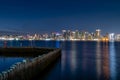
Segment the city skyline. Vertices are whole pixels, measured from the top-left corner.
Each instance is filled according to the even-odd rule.
[[[0,0],[0,58],[0,80],[120,80],[119,74],[120,72],[120,14],[120,0]]]
[[[84,30],[84,29],[91,32],[96,29],[98,28],[102,29],[103,33],[106,32],[112,33],[111,32],[119,33],[120,25],[119,20],[120,22],[120,4],[119,6],[120,1],[115,1],[99,0],[95,1],[97,0],[68,0],[70,1],[64,0],[44,0],[46,1],[40,0],[1,0],[0,3],[0,30],[8,30],[19,31],[35,33],[44,33],[49,32],[56,31],[56,32],[64,29],[77,30],[75,29]]]
[[[33,34],[28,34],[30,33],[25,34],[17,32],[8,32],[8,33],[6,32],[0,33],[0,40],[62,40],[62,41],[66,40],[77,41],[75,40],[80,41],[106,41],[104,42],[113,41],[111,42],[116,41],[120,41],[120,34],[111,33],[107,33],[107,32],[104,34],[103,34],[101,29],[97,29],[93,32],[92,32],[81,30],[63,30],[60,32],[54,32],[41,34],[37,33]]]

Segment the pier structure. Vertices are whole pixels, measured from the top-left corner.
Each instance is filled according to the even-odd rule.
[[[0,80],[31,80],[35,78],[35,76],[42,72],[44,72],[44,70],[48,67],[56,60],[61,56],[61,49],[44,48],[1,48],[0,51],[0,55],[10,55],[8,56],[12,55],[10,56],[15,55],[13,56],[18,55],[24,55],[25,57],[25,53],[27,55],[33,56],[31,55],[35,56],[37,56],[31,59],[29,59],[27,58],[21,62],[18,62],[12,65],[8,70],[4,71],[1,73],[0,74]],[[15,53],[17,54],[12,54],[12,52]]]

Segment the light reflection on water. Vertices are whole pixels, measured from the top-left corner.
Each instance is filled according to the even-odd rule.
[[[110,80],[108,79],[110,79],[110,75],[109,62],[109,58],[110,60],[109,55],[109,50],[108,46],[109,48],[108,43],[103,43],[103,45],[102,49],[103,47],[102,51],[103,57],[102,66],[101,64],[103,71],[103,75],[104,79]]]
[[[96,60],[97,58],[96,62],[97,74],[97,79],[99,79],[101,75],[101,48],[100,50],[101,47],[100,42],[97,42],[96,49]]]
[[[116,80],[116,55],[114,42],[111,42],[110,45],[110,51],[111,49],[110,54],[110,72],[111,78],[112,80]]]
[[[71,72],[75,72],[76,66],[76,61],[77,63],[76,58],[76,43],[74,42],[72,42],[71,49],[72,49],[70,58],[71,68]]]
[[[117,76],[120,72],[120,69],[116,70],[116,67],[120,66],[120,63],[118,60],[116,64],[116,58],[119,60],[119,58],[120,57],[116,57],[116,54],[119,56],[120,56],[119,53],[120,51],[118,49],[120,49],[118,43],[116,43],[117,45],[113,42],[87,42],[71,41],[67,41],[59,43],[62,44],[62,54],[61,61],[58,62],[59,65],[62,65],[51,70],[52,73],[56,72],[61,66],[61,75],[59,75],[61,78],[57,80],[117,80],[120,78]],[[51,74],[51,76],[52,77],[46,76],[45,80],[55,79],[52,76],[56,76]],[[117,50],[117,53],[116,51]]]
[[[57,63],[43,79],[48,80],[119,80],[120,69],[120,42],[95,42],[73,41],[32,41],[32,45],[34,47],[51,47],[60,48],[62,49],[62,53],[61,58]],[[30,46],[31,44],[29,41],[17,41],[19,42],[14,42],[8,43],[8,46],[15,46],[19,47],[20,43],[22,43],[22,46],[27,47],[25,46]]]
[[[11,65],[15,64],[17,62],[22,62],[23,58],[24,59],[26,58],[18,57],[8,57],[0,56],[0,74],[3,70],[4,71],[9,69]]]

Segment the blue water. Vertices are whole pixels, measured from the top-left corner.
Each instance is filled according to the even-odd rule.
[[[22,62],[23,58],[24,59],[26,58],[18,57],[10,57],[0,56],[0,73],[3,71],[8,70],[10,67],[11,66],[17,62]]]
[[[25,59],[27,58],[23,57],[19,57],[21,56],[17,57],[7,56],[2,55],[2,57],[0,54],[0,73],[3,71],[5,71],[9,69],[10,67],[11,66],[16,63],[19,62],[21,62]],[[21,41],[7,41],[7,47],[21,47],[21,42]],[[29,42],[28,44],[28,41],[22,41],[23,44],[22,46],[28,46]],[[5,43],[4,45],[5,41],[0,41],[0,47],[4,47],[5,45]],[[16,54],[17,54],[17,53],[16,52]]]
[[[110,43],[102,42],[91,42],[73,41],[65,41],[61,42],[57,41],[52,42],[51,41],[47,42],[43,42],[43,44],[49,44],[44,46],[49,47],[47,46],[56,47],[60,47],[62,50],[62,55],[60,60],[55,65],[47,74],[47,75],[42,78],[44,80],[120,80],[120,76],[119,78],[120,72],[120,42],[108,42]]]
[[[120,42],[108,42],[110,43],[104,42],[93,42],[75,41],[8,41],[7,43],[7,47],[26,47],[30,46],[35,47],[46,47],[61,48],[62,50],[61,60],[60,58],[55,65],[49,71],[44,77],[41,78],[44,80],[120,80],[119,76],[120,74]],[[1,60],[3,62],[2,65],[6,65],[6,66],[10,63],[12,63],[12,59],[14,58],[11,58],[11,62],[9,59],[8,62],[3,61],[4,60],[0,58],[0,62]],[[0,42],[0,45],[3,46],[4,46],[3,42]],[[7,61],[7,58],[5,58],[6,60]],[[1,66],[1,62],[0,63]],[[1,67],[0,68],[1,70]]]

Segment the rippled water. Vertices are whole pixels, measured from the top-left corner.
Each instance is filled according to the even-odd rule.
[[[3,71],[8,70],[10,67],[11,66],[17,62],[22,62],[23,58],[24,59],[26,58],[18,57],[10,57],[0,56],[0,73]]]
[[[93,42],[75,41],[11,41],[7,42],[8,47],[25,47],[29,46],[38,47],[50,47],[61,48],[62,50],[61,60],[60,58],[55,65],[50,69],[46,75],[41,78],[41,79],[48,80],[120,80],[119,76],[120,74],[120,42]],[[0,62],[3,61],[7,60],[7,58],[1,60],[1,56],[0,58]],[[12,60],[8,62],[6,62],[6,65],[12,62]],[[4,46],[3,42],[0,42],[0,45],[3,46]],[[1,62],[0,64],[1,65]],[[3,64],[4,66],[4,63]],[[0,68],[1,70],[1,67]]]
[[[27,58],[28,57],[24,57],[17,55],[19,56],[7,56],[3,54],[1,56],[1,52],[0,54],[0,73],[3,71],[5,71],[9,69],[10,67],[11,66],[16,63],[18,62],[22,62],[23,60]],[[21,41],[6,41],[7,45],[7,47],[21,47]],[[5,45],[5,41],[0,41],[0,47],[4,47]],[[30,43],[26,43],[29,41],[27,41],[23,41],[22,40],[23,46],[27,46],[29,45],[25,45]],[[11,52],[11,54],[12,54],[12,53]],[[16,54],[17,54],[17,53],[16,52]]]
[[[54,44],[54,46],[58,47],[58,44],[61,49],[62,47],[62,53],[61,60],[59,60],[57,64],[51,69],[45,77],[43,77],[43,79],[48,80],[120,80],[119,76],[120,74],[120,43],[118,42],[91,42],[73,41],[67,41],[63,42],[48,42],[49,44],[52,43]]]

